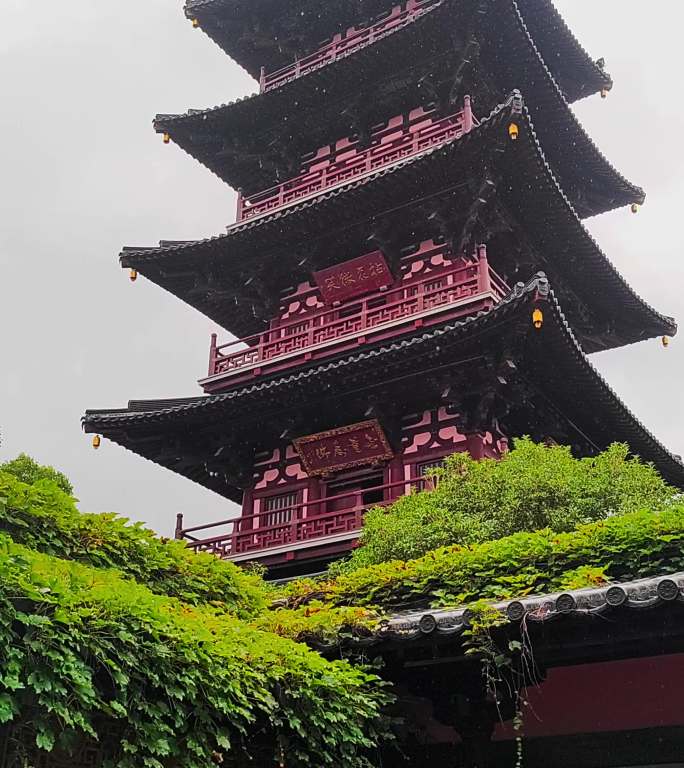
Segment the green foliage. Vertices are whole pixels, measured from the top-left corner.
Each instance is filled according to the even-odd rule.
[[[467,546],[453,546],[439,549],[413,561],[393,561],[352,571],[327,582],[310,584],[312,598],[334,606],[372,606],[376,608],[390,609],[410,603],[457,606],[481,600],[494,601],[596,585],[605,581],[621,581],[684,570],[684,503],[670,505],[659,512],[642,511],[580,526],[572,532],[556,533],[548,529],[533,533],[519,533],[498,540]],[[288,585],[282,593],[286,598],[292,591],[297,606],[306,603],[303,585]]]
[[[152,531],[112,514],[83,514],[77,510],[74,500],[49,481],[39,480],[33,485],[24,484],[8,473],[0,473],[0,528],[8,532],[14,541],[37,551],[101,568],[115,568],[157,593],[178,598],[188,603],[217,602],[244,617],[255,615],[266,606],[269,589],[257,573],[250,573],[230,563],[206,554],[195,554],[181,542],[160,540]]]
[[[376,629],[381,617],[376,611],[366,608],[346,606],[334,607],[320,601],[312,600],[298,608],[280,608],[264,613],[250,623],[253,627],[298,641],[313,641],[317,643],[337,643],[350,635],[365,635]]]
[[[380,712],[387,699],[379,679],[344,662],[329,662],[302,645],[253,628],[211,606],[194,607],[156,594],[110,570],[96,569],[29,550],[0,535],[0,722],[16,721],[24,741],[46,751],[69,746],[84,738],[105,742],[112,734],[121,751],[108,757],[116,768],[205,768],[214,761],[237,767],[284,762],[289,766],[371,766],[365,754],[385,732]]]
[[[354,569],[397,559],[404,560],[419,557],[439,547],[488,541],[524,531],[533,531],[548,528],[558,532],[570,531],[580,524],[646,508],[658,509],[677,493],[663,481],[653,467],[628,456],[628,446],[616,444],[595,458],[575,459],[568,448],[538,445],[526,438],[516,442],[515,448],[500,460],[475,461],[463,452],[448,458],[443,469],[436,470],[436,489],[400,498],[389,510],[385,508],[371,510],[366,517],[361,544],[349,560],[334,567],[331,574],[348,572]]]
[[[42,480],[48,481],[55,484],[66,494],[72,495],[74,490],[72,485],[68,478],[62,473],[50,466],[44,466],[39,464],[26,454],[22,453],[15,459],[0,465],[0,473],[5,473],[13,475],[22,482],[31,485]]]

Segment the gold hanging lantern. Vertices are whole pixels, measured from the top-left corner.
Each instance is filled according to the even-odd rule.
[[[633,214],[637,214],[639,211],[640,207],[637,203],[633,203],[631,206],[631,211]]]
[[[165,132],[163,135],[163,143],[165,144],[169,144],[171,140],[170,134]]]
[[[510,139],[514,141],[518,139],[519,133],[519,126],[515,123],[511,123],[509,126],[508,131]]]
[[[136,269],[130,269],[129,276],[129,278],[131,282],[135,282],[136,281],[138,277],[138,273]]]
[[[609,92],[607,88],[603,88],[601,91],[601,97],[602,99],[606,99],[608,96]]]
[[[535,329],[539,330],[543,327],[544,319],[543,312],[537,307],[533,312],[532,317],[532,321]]]
[[[663,348],[668,348],[670,344],[670,338],[667,336],[663,336],[661,340]]]
[[[199,19],[195,18],[193,18],[192,21],[192,27],[196,29],[199,28],[200,24]]]
[[[99,435],[95,435],[92,441],[92,445],[95,450],[99,449],[101,445],[101,438]]]

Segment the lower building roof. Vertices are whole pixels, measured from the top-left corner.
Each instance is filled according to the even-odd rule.
[[[552,437],[559,442],[574,444],[583,453],[597,452],[616,441],[628,443],[633,453],[654,464],[669,483],[684,489],[684,463],[667,450],[628,409],[588,360],[574,336],[544,275],[539,275],[489,311],[424,332],[415,331],[394,341],[373,345],[291,373],[264,378],[219,395],[184,399],[130,402],[127,409],[87,410],[82,423],[87,432],[100,434],[227,497],[238,500],[249,481],[255,453],[275,446],[285,430],[293,430],[304,435],[340,425],[340,413],[351,423],[363,415],[371,396],[398,409],[430,407],[438,404],[445,377],[453,379],[456,391],[470,387],[468,404],[478,407],[477,396],[489,388],[492,412],[510,436]],[[491,366],[491,355],[508,355],[517,373],[510,383],[497,377]],[[542,306],[545,322],[538,332],[531,324],[532,307]],[[499,390],[491,390],[493,380],[501,382]]]

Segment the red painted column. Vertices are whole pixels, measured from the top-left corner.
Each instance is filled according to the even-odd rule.
[[[484,436],[478,432],[476,433],[471,433],[466,435],[466,445],[469,455],[475,460],[480,460],[484,458]]]
[[[302,517],[315,517],[323,512],[322,506],[324,505],[312,503],[321,500],[321,482],[316,478],[310,478],[307,486],[308,496],[308,501],[302,512]]]
[[[388,482],[391,484],[403,482],[405,480],[403,456],[400,454],[393,459],[391,461],[388,466]],[[404,495],[404,488],[402,485],[398,485],[389,489],[387,495],[388,500],[394,500]]]
[[[243,518],[254,514],[254,497],[252,488],[248,488],[243,492],[242,513]],[[243,531],[252,529],[254,525],[254,519],[251,516],[240,525],[240,529]]]
[[[486,245],[479,245],[477,248],[478,261],[479,293],[487,293],[491,291],[491,279],[488,262],[487,249]]]

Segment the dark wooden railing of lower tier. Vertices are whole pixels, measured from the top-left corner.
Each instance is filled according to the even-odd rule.
[[[463,307],[465,312],[470,303],[489,297],[495,304],[511,291],[505,282],[488,264],[485,247],[480,246],[478,259],[471,264],[435,274],[386,292],[373,294],[338,307],[316,311],[258,335],[216,346],[216,334],[212,336],[208,376],[232,376],[277,361],[284,356],[315,349],[320,350],[320,357],[335,352],[338,345],[354,337],[364,336],[370,331],[378,332],[385,327],[391,327],[393,334],[401,333],[405,325],[414,321],[416,317],[435,318],[456,307]],[[301,364],[301,355],[292,358],[292,366]]]
[[[366,511],[373,507],[387,506],[403,495],[431,487],[434,480],[428,477],[420,477],[386,484],[301,503],[281,510],[264,512],[227,519],[207,525],[188,528],[182,528],[182,515],[178,519],[176,538],[187,541],[189,547],[199,552],[206,552],[227,559],[244,555],[266,556],[275,548],[292,546],[361,531]],[[229,533],[212,537],[201,538],[197,535],[227,525],[233,527]],[[382,494],[386,500],[372,503],[364,503],[364,496],[372,493]],[[325,512],[325,507],[332,504],[343,508]],[[273,523],[274,515],[278,517],[278,523]]]
[[[392,121],[372,135],[370,147],[361,149],[357,142],[349,141],[338,159],[314,164],[314,168],[281,184],[250,196],[245,196],[239,191],[237,206],[237,223],[275,210],[302,199],[315,196],[332,188],[396,163],[453,139],[462,137],[479,124],[473,115],[470,97],[466,96],[463,110],[457,113],[441,119],[436,119],[429,113],[422,114],[404,131],[392,127]]]
[[[260,93],[273,90],[292,80],[296,79],[351,53],[374,43],[391,32],[412,23],[440,2],[437,0],[408,0],[403,4],[394,6],[383,18],[370,26],[359,28],[350,28],[344,33],[338,33],[331,41],[312,53],[268,75],[262,67],[260,81]]]

